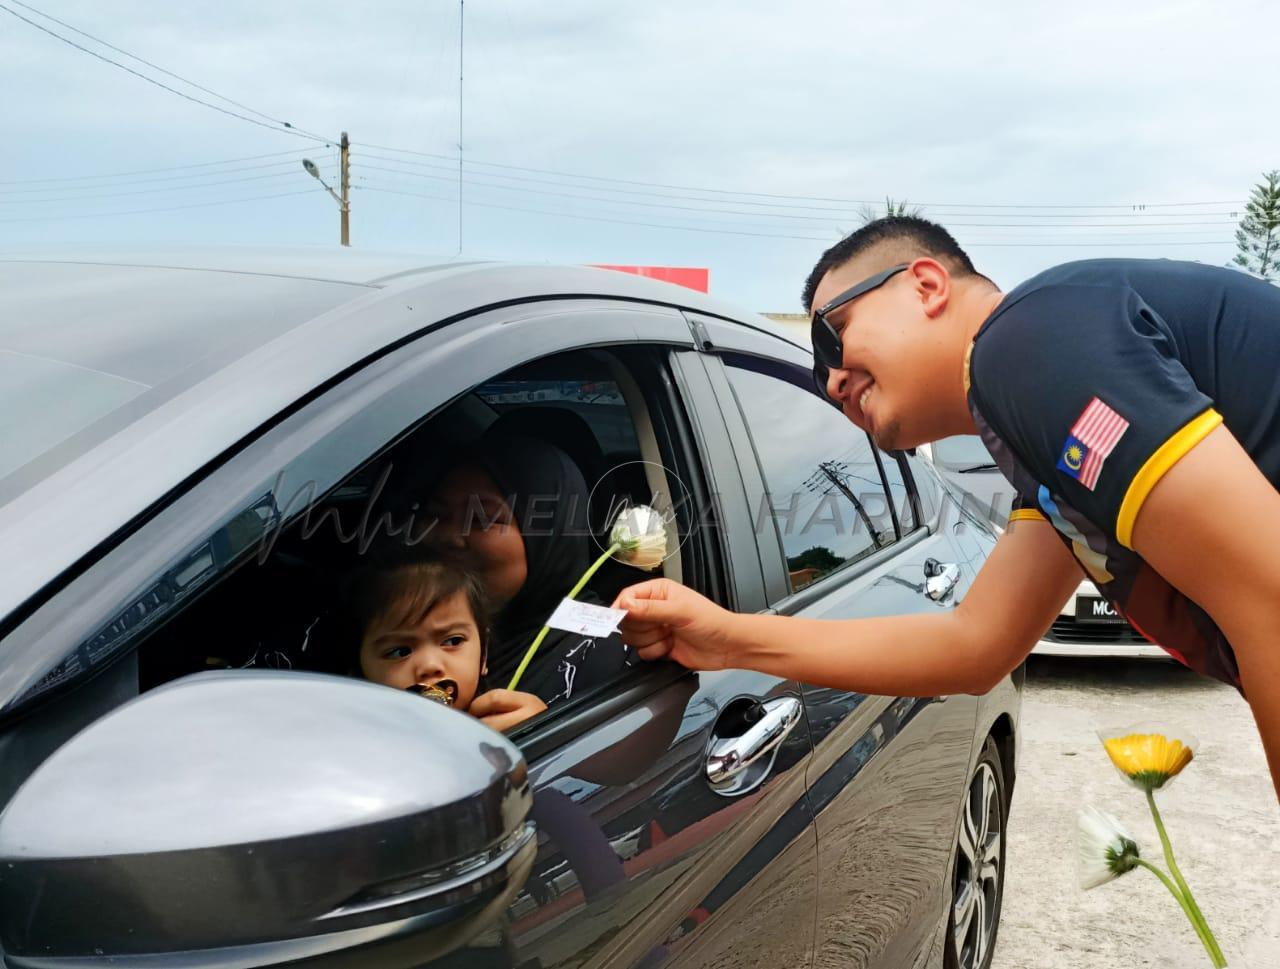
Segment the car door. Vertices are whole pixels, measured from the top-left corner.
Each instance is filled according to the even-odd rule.
[[[807,358],[780,341],[717,327],[710,320],[703,324],[717,352],[710,368],[719,375],[721,396],[736,401],[738,455],[746,479],[758,474],[751,500],[772,611],[832,620],[952,609],[975,575],[972,526],[960,523],[960,536],[929,517],[916,499],[907,462],[875,449],[869,438],[814,392]],[[945,920],[956,826],[972,753],[977,705],[974,697],[882,697],[806,686],[803,691],[816,751],[808,774],[819,842],[819,900],[816,966],[912,967],[928,959]]]
[[[619,682],[553,711],[515,736],[530,767],[540,851],[527,885],[507,912],[468,946],[441,959],[442,966],[808,965],[812,958],[816,881],[816,839],[804,781],[812,750],[798,683],[736,670],[702,675],[656,665],[636,667]],[[763,609],[765,585],[755,544],[728,547],[724,536],[742,529],[748,513],[722,421],[688,419],[687,399],[709,390],[676,359],[691,342],[685,320],[671,309],[580,301],[507,307],[467,319],[386,355],[277,423],[186,491],[36,608],[4,641],[15,689],[0,701],[16,716],[0,726],[0,759],[25,773],[78,726],[139,690],[134,650],[266,546],[266,537],[299,521],[310,498],[336,493],[356,472],[438,407],[517,365],[568,350],[626,345],[652,362],[651,369],[634,368],[649,404],[650,433],[664,463],[694,490],[697,499],[685,508],[684,561],[700,563],[699,583],[728,606]]]
[[[529,882],[494,932],[450,958],[450,965],[474,965],[481,957],[516,966],[803,966],[811,964],[816,893],[816,843],[805,785],[810,748],[800,687],[793,681],[745,671],[691,673],[667,665],[637,668],[632,676],[568,717],[513,736],[528,756],[540,850]],[[689,354],[630,356],[628,369],[644,389],[662,464],[687,490],[681,552],[686,568],[699,561],[719,574],[689,574],[690,584],[719,586],[721,601],[739,608],[761,609],[764,587],[754,543],[726,544],[727,534],[749,535],[742,488],[718,411],[699,421],[690,416],[692,400],[709,396],[705,374]],[[736,750],[745,760],[741,770],[724,771],[722,761]]]

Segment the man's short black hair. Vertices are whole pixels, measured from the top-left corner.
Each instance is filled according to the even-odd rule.
[[[919,217],[894,215],[877,219],[866,224],[825,251],[805,282],[802,294],[803,307],[807,313],[812,311],[815,292],[823,277],[830,271],[846,264],[859,255],[877,246],[887,243],[895,243],[914,252],[916,256],[929,256],[945,264],[954,276],[979,275],[969,257],[947,230],[940,225]]]

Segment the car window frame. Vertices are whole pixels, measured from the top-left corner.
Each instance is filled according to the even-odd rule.
[[[719,401],[739,468],[739,477],[744,484],[752,516],[745,531],[752,536],[766,585],[768,603],[779,603],[822,583],[826,575],[799,593],[791,592],[784,553],[778,536],[776,552],[755,535],[755,515],[768,489],[758,460],[742,461],[740,455],[750,452],[754,455],[755,448],[722,359],[725,354],[751,357],[793,369],[799,389],[813,393],[811,372],[813,363],[811,348],[796,343],[765,318],[736,318],[686,310],[685,314],[697,340],[699,355],[705,359],[714,394]],[[902,475],[912,513],[910,530],[900,529],[901,537],[886,549],[914,542],[915,533],[930,526],[910,465],[902,452],[883,452],[894,457]],[[881,465],[883,483],[888,496],[889,486]],[[882,549],[868,558],[879,560]]]
[[[764,590],[758,574],[733,569],[727,539],[742,508],[727,509],[717,487],[723,477],[712,479],[712,470],[718,462],[732,461],[722,426],[696,402],[711,393],[705,377],[692,368],[698,355],[670,345],[645,373],[636,374],[665,455],[678,449],[681,467],[677,471],[703,512],[710,509],[714,519],[709,523],[700,520],[684,544],[698,546],[697,552],[684,560],[710,572],[699,577],[713,582],[715,591],[684,581],[729,609],[752,608],[760,604],[754,596]],[[507,734],[533,763],[595,726],[620,715],[645,698],[693,672],[669,661],[634,666],[629,676],[600,685],[534,717]],[[651,344],[626,348],[633,359],[635,351],[656,350]],[[698,467],[691,469],[687,466],[696,460]]]
[[[642,335],[646,344],[689,349],[694,343],[681,313],[665,305],[599,298],[530,301],[477,312],[449,323],[443,339],[434,327],[410,341],[394,345],[286,413],[277,416],[229,452],[216,456],[203,473],[163,504],[131,522],[109,549],[91,551],[92,562],[49,589],[0,641],[9,659],[0,677],[23,676],[12,664],[14,651],[32,667],[50,653],[56,654],[46,673],[95,640],[109,615],[117,623],[192,557],[226,536],[230,522],[253,508],[276,528],[287,525],[278,501],[264,514],[264,475],[276,467],[275,485],[282,488],[284,470],[305,464],[344,461],[343,470],[329,475],[329,487],[316,489],[315,502],[479,383],[539,358],[569,351],[634,345]],[[156,609],[150,615],[170,614],[123,632],[106,660],[55,688],[0,713],[0,726],[80,688],[129,654],[182,609]],[[372,421],[383,435],[358,462],[334,457],[343,447],[335,438],[369,434],[361,426]],[[239,567],[258,542],[233,550],[191,594],[198,597]],[[418,379],[422,371],[448,374],[445,390]],[[39,677],[10,694],[18,699]],[[585,315],[591,315],[590,326],[573,326]],[[442,368],[441,357],[457,362]]]

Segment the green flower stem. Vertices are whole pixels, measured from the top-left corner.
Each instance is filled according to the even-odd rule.
[[[621,548],[621,544],[615,542],[589,567],[577,583],[568,594],[567,598],[574,599],[581,591],[598,570]],[[527,668],[549,631],[549,627],[544,625],[531,644],[509,683],[507,689],[514,691]]]
[[[1202,919],[1197,919],[1188,901],[1163,871],[1146,861],[1138,859],[1135,864],[1153,873],[1168,890],[1179,904],[1212,961],[1215,969],[1226,969],[1227,965],[1220,952],[1215,952],[1216,942]]]
[[[1212,950],[1207,935],[1207,928],[1195,916],[1187,900],[1164,872],[1145,860],[1137,859],[1135,864],[1149,871],[1157,877],[1179,904],[1195,932],[1214,962],[1215,969],[1222,969],[1226,966],[1226,962],[1219,963]]]
[[[1146,797],[1162,846],[1167,866],[1186,903],[1185,909],[1195,925],[1216,969],[1222,969],[1228,965],[1218,944],[1176,863],[1171,844],[1156,803],[1153,790],[1146,790]]]

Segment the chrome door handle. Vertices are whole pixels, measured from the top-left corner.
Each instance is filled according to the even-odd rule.
[[[924,563],[924,570],[926,578],[925,587],[925,595],[931,600],[937,602],[946,602],[952,595],[959,582],[960,574],[959,566],[954,563],[943,563],[931,558]]]
[[[796,697],[781,697],[762,703],[764,714],[740,736],[718,740],[713,745],[707,759],[706,775],[713,787],[726,784],[762,758],[776,750],[800,720],[802,713],[802,702]]]

